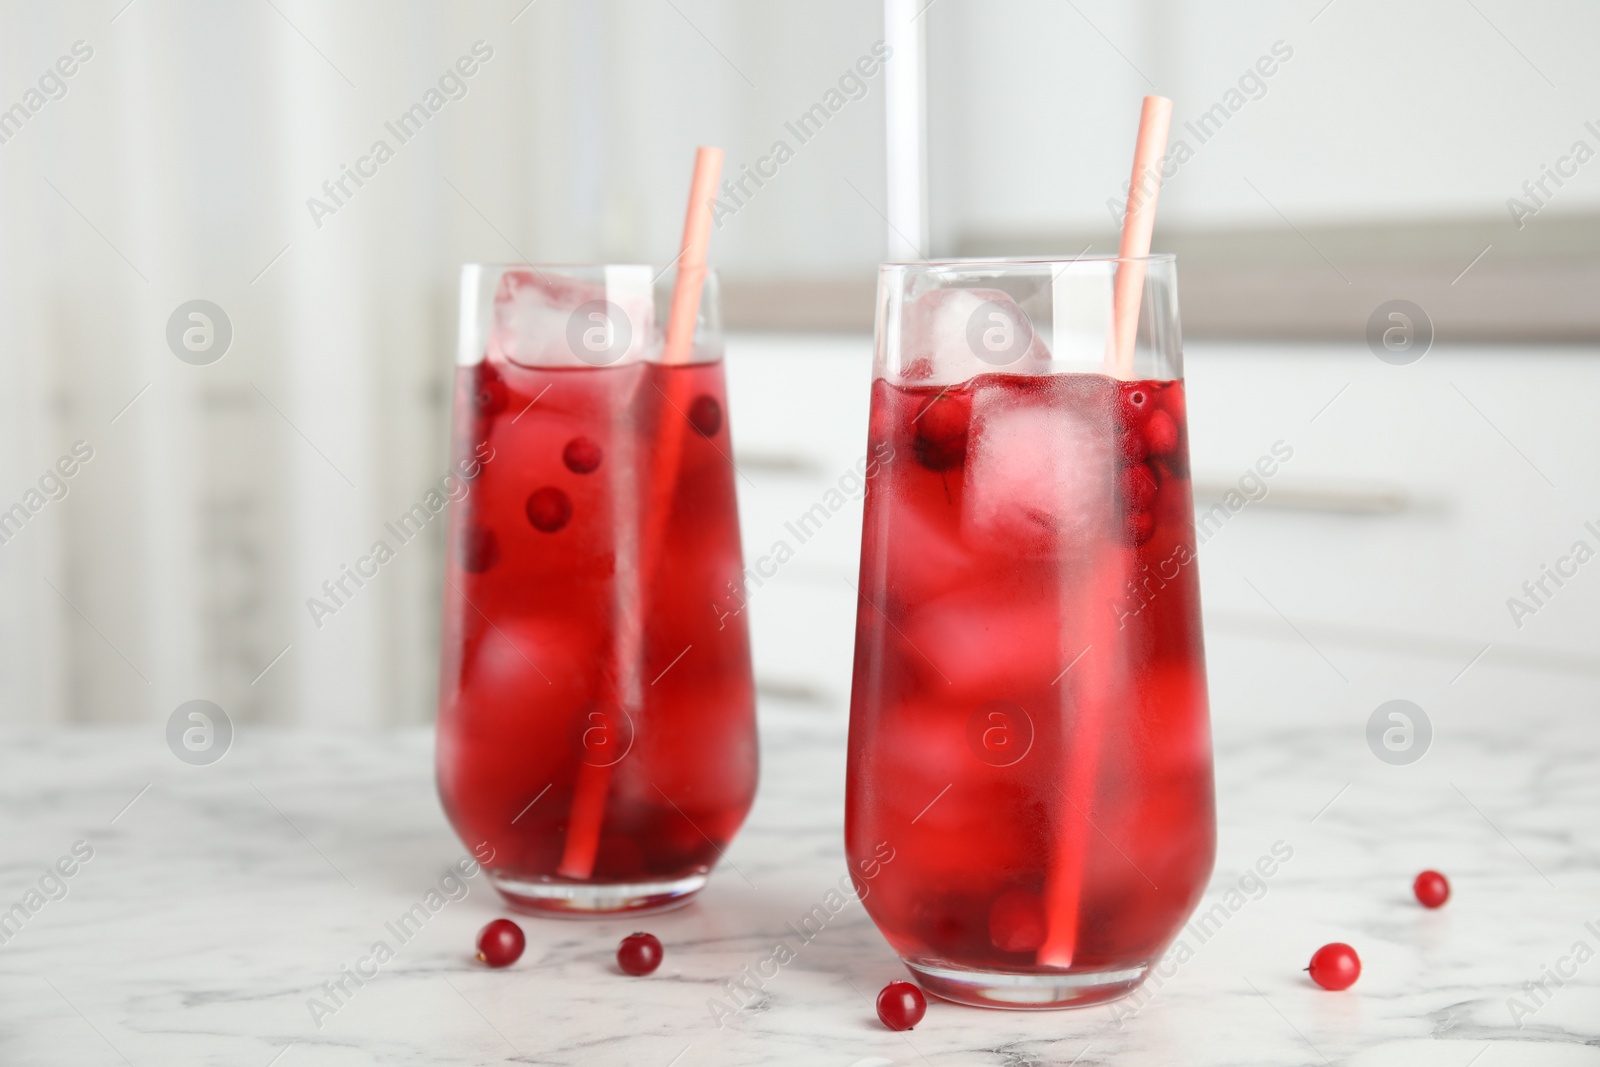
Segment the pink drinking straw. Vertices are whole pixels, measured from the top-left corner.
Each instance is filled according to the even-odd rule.
[[[1173,105],[1170,99],[1158,96],[1145,96],[1143,103],[1127,207],[1122,231],[1114,293],[1114,356],[1110,370],[1111,376],[1124,380],[1132,379],[1137,328],[1146,270],[1143,258],[1149,256],[1161,178],[1160,163],[1167,146]]]
[[[624,684],[624,672],[635,682],[640,674],[647,592],[659,555],[672,502],[687,421],[688,385],[679,375],[665,375],[667,389],[662,394],[649,478],[645,485],[650,501],[641,521],[643,537],[639,546],[637,576],[639,593],[618,620],[617,688],[637,689],[636,684]],[[701,146],[697,152],[676,275],[660,361],[665,367],[689,363],[706,272],[707,254],[712,223],[712,208],[724,156],[721,148]],[[598,765],[580,761],[564,847],[557,873],[566,878],[588,879],[592,874],[602,828],[613,764]],[[637,692],[627,692],[618,703],[637,712],[640,703]]]
[[[1092,562],[1078,600],[1079,632],[1088,648],[1070,683],[1078,697],[1074,728],[1065,752],[1059,828],[1045,895],[1046,937],[1035,955],[1038,965],[1069,968],[1076,954],[1081,916],[1084,863],[1092,824],[1102,735],[1117,690],[1124,682],[1112,653],[1117,641],[1116,627],[1101,605],[1113,602],[1127,577],[1126,550],[1112,549]],[[1143,258],[1149,254],[1160,175],[1159,162],[1165,151],[1172,110],[1171,99],[1150,95],[1144,99],[1114,289],[1113,330],[1107,357],[1107,374],[1123,380],[1132,380],[1136,337],[1145,273]]]
[[[697,152],[670,310],[661,362],[668,365],[685,363],[689,361],[703,285],[707,270],[707,254],[713,218],[712,209],[723,160],[723,151],[718,147],[700,146]]]

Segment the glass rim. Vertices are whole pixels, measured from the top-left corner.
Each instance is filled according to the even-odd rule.
[[[598,270],[621,268],[650,269],[657,277],[678,266],[678,260],[674,259],[663,266],[658,264],[641,262],[595,262],[585,263],[563,262],[491,261],[462,261],[460,269],[499,270],[529,269],[537,272],[545,270],[557,272],[565,271]],[[708,274],[715,274],[717,269],[708,265],[705,268]]]
[[[562,298],[547,305],[566,316],[568,352],[589,366],[608,366],[616,362],[652,361],[651,353],[664,342],[668,293],[677,291],[671,274],[676,262],[662,268],[643,263],[537,264],[525,262],[464,262],[459,265],[459,315],[456,332],[455,361],[458,366],[473,366],[484,359],[496,331],[501,330],[499,304],[508,279],[520,275],[536,289],[541,287],[534,274],[555,288],[578,289],[575,308]],[[689,363],[712,362],[712,358],[696,358],[695,353],[721,347],[721,281],[709,267],[703,278]],[[616,335],[626,339],[626,351],[620,356],[611,353],[612,331],[606,330],[608,360],[599,362],[578,354],[581,314],[590,318],[601,313],[613,329],[619,314],[627,329]],[[526,362],[508,355],[511,362],[525,366],[558,367],[569,365],[557,359]],[[547,323],[539,328],[558,341],[559,329]],[[521,326],[511,325],[506,336],[520,335]]]
[[[895,269],[934,271],[994,267],[1069,266],[1076,264],[1133,263],[1171,263],[1176,261],[1176,253],[1153,253],[1143,256],[1125,257],[1108,252],[1070,257],[1038,256],[956,257],[943,259],[886,261],[880,264],[880,272]]]

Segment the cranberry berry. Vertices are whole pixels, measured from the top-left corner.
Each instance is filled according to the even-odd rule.
[[[1120,451],[1125,462],[1131,464],[1142,464],[1149,455],[1148,443],[1143,433],[1137,430],[1121,430],[1118,434]]]
[[[1121,472],[1121,495],[1129,510],[1142,510],[1148,508],[1154,499],[1158,487],[1155,477],[1147,465],[1141,463],[1128,466]]]
[[[1119,400],[1119,411],[1124,425],[1130,428],[1141,428],[1155,407],[1151,392],[1142,385],[1124,385]]]
[[[525,934],[517,924],[508,919],[502,918],[491,921],[480,931],[477,941],[477,959],[493,968],[502,968],[515,963],[523,953],[525,946]]]
[[[481,573],[488,570],[498,561],[498,546],[496,536],[492,530],[480,525],[470,524],[463,527],[457,545],[457,556],[462,569],[470,573]]]
[[[655,935],[643,932],[636,932],[623,939],[617,950],[617,961],[620,968],[627,974],[635,976],[644,976],[653,973],[659,966],[662,961],[664,953],[662,944]]]
[[[473,392],[473,406],[476,414],[480,417],[492,417],[505,409],[509,401],[508,389],[498,372],[485,362],[479,365]]]
[[[1125,530],[1128,543],[1135,547],[1141,547],[1150,541],[1155,531],[1155,517],[1149,509],[1140,509],[1127,512]]]
[[[1307,969],[1313,981],[1325,989],[1339,991],[1349,988],[1361,974],[1361,963],[1354,949],[1346,943],[1330,943],[1319,949],[1313,956]]]
[[[968,412],[966,402],[946,395],[936,397],[920,411],[914,422],[913,450],[917,460],[925,468],[938,472],[962,466],[966,457],[968,433]]]
[[[715,436],[721,428],[723,416],[720,403],[712,396],[703,394],[693,399],[688,412],[688,420],[702,436],[709,438]]]
[[[1189,464],[1186,449],[1176,448],[1171,452],[1158,460],[1159,466],[1165,475],[1180,479],[1187,479],[1189,475]]]
[[[563,490],[555,487],[544,487],[531,493],[525,502],[525,512],[529,522],[537,529],[546,533],[555,533],[567,525],[572,515],[572,502]]]
[[[1434,870],[1425,870],[1416,877],[1413,888],[1417,900],[1427,908],[1436,909],[1448,901],[1451,891],[1449,883],[1445,876]]]
[[[1178,443],[1178,425],[1170,414],[1163,410],[1157,410],[1150,415],[1145,426],[1145,436],[1149,454],[1155,456],[1168,456],[1176,450]]]
[[[886,985],[877,996],[876,1007],[878,1016],[885,1026],[892,1030],[899,1031],[912,1029],[924,1017],[926,1010],[926,1000],[920,989],[911,983],[895,980]]]
[[[563,462],[568,469],[579,474],[589,474],[598,468],[602,459],[602,451],[599,445],[588,437],[580,436],[574,438],[567,443],[562,454]]]

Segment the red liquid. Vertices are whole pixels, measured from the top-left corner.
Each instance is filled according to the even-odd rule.
[[[869,449],[884,462],[866,495],[848,773],[846,847],[869,913],[898,954],[908,961],[1008,973],[1098,972],[1138,966],[1157,960],[1201,897],[1215,856],[1213,789],[1182,383],[1116,381],[1097,375],[1021,376],[988,374],[949,390],[874,383]],[[874,862],[879,841],[894,849],[891,863]]]
[[[452,826],[498,881],[604,885],[654,883],[707,873],[740,826],[753,799],[757,770],[753,691],[745,617],[726,611],[742,573],[722,363],[537,370],[488,361],[457,372],[454,460],[483,462],[468,496],[453,506],[446,572],[437,764],[439,791]],[[679,459],[663,467],[676,435]],[[675,465],[676,479],[668,486],[659,474]]]

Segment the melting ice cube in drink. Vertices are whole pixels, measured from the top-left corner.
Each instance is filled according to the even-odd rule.
[[[974,390],[965,469],[962,523],[963,536],[976,550],[1035,558],[1084,556],[1111,533],[1118,464],[1115,430],[1116,387],[1110,378],[1090,373],[980,381]]]
[[[599,655],[594,634],[558,615],[515,618],[496,612],[493,626],[487,626],[464,669],[465,686],[473,691],[476,705],[510,716],[527,716],[530,707],[575,706],[583,697],[586,666]]]
[[[592,300],[603,300],[605,295],[603,285],[579,281],[550,272],[515,269],[502,274],[495,293],[490,346],[512,362],[529,366],[560,364],[572,362],[567,350],[567,329],[569,321],[580,305]]]
[[[997,589],[995,582],[981,580],[932,599],[910,613],[900,628],[908,645],[907,661],[921,671],[926,665],[925,681],[929,689],[964,704],[968,711],[999,695],[1047,683],[1070,661],[1070,652],[1064,655],[1058,604],[1054,595],[1040,598],[1036,591],[1013,587]]]
[[[1029,317],[1008,293],[991,289],[935,289],[920,296],[906,309],[902,322],[903,380],[917,384],[948,384],[960,382],[984,373],[1039,374],[1049,372],[1050,351],[1036,332]]]
[[[608,366],[639,355],[653,342],[654,320],[651,270],[645,266],[606,266],[602,281],[579,279],[549,269],[517,268],[504,272],[495,291],[489,348],[512,362],[527,366]]]

